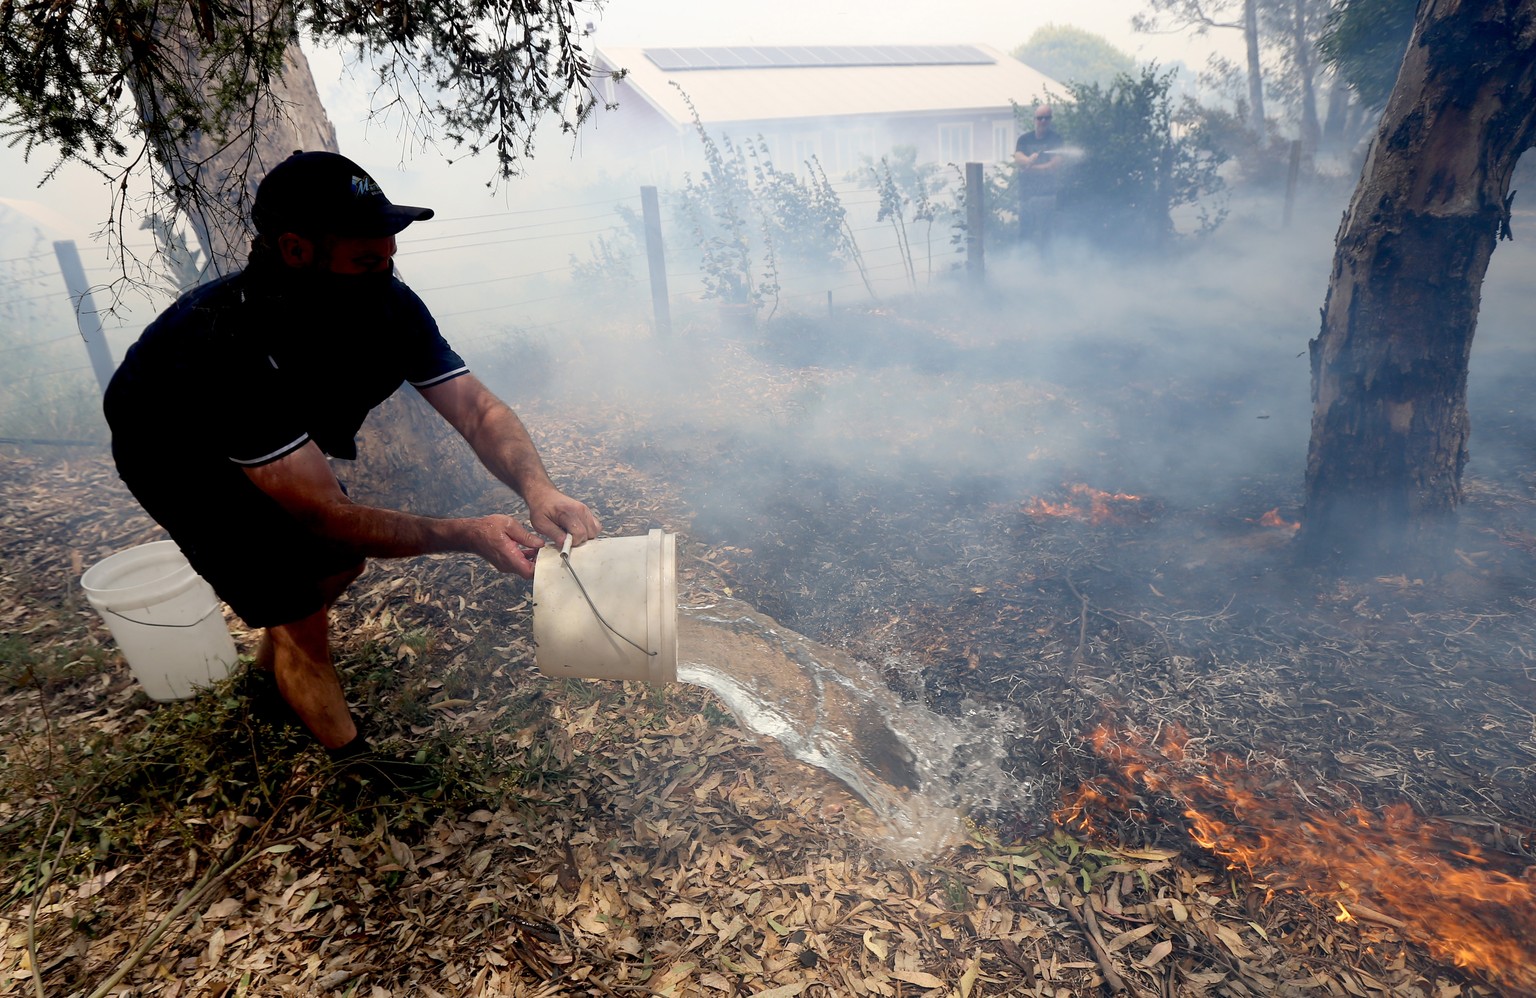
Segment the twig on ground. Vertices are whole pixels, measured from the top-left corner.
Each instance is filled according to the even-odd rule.
[[[28,909],[27,926],[27,946],[36,998],[46,998],[36,937],[37,917],[41,902],[51,883],[53,873],[62,859],[72,837],[77,815],[72,810],[68,826],[51,862],[45,862],[44,856],[60,815],[60,809],[56,801],[51,804],[52,814],[38,851],[41,879],[35,889]],[[54,729],[42,685],[33,672],[30,676],[37,688],[39,710],[43,718],[47,756],[45,771],[51,771],[54,757]]]
[[[1087,643],[1087,624],[1089,613],[1089,601],[1074,585],[1069,575],[1063,575],[1063,581],[1079,601],[1080,607],[1078,626],[1078,641],[1071,658],[1070,664],[1074,674],[1079,666],[1084,662],[1086,658],[1084,650]]]
[[[110,976],[88,994],[87,998],[102,998],[113,991],[117,986],[139,963],[161,938],[173,923],[216,884],[265,852],[269,844],[259,843],[231,862],[246,835],[245,826],[236,826],[242,830],[237,832],[234,842],[225,850],[218,863],[214,864],[199,882],[186,892],[173,908],[161,919],[139,944],[124,957]]]
[[[1105,978],[1105,983],[1112,993],[1119,993],[1128,989],[1124,980],[1115,969],[1106,945],[1098,928],[1097,922],[1087,898],[1072,892],[1068,892],[1067,903],[1063,906],[1069,915],[1082,928],[1097,962]]]

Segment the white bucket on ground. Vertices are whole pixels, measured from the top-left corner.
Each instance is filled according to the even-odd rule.
[[[536,666],[551,677],[642,680],[657,684],[675,681],[677,656],[676,536],[655,528],[644,536],[593,539],[567,553],[548,545],[537,555],[533,585],[533,630]]]
[[[80,581],[88,600],[102,616],[129,665],[132,674],[151,699],[162,701],[188,698],[200,687],[205,687],[227,677],[238,659],[235,646],[212,587],[195,572],[174,541],[159,541],[115,553],[87,570]]]

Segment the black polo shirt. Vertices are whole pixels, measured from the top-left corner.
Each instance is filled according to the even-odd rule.
[[[1057,155],[1054,151],[1062,146],[1061,136],[1054,129],[1048,127],[1044,135],[1037,135],[1032,131],[1025,132],[1017,138],[1015,151],[1027,155],[1041,154],[1038,162],[1043,165],[1052,161]],[[1045,195],[1056,193],[1060,186],[1060,170],[1038,171],[1025,170],[1021,172],[1019,187],[1022,196],[1027,197]]]
[[[328,456],[355,459],[355,436],[370,410],[407,382],[423,388],[468,372],[465,364],[446,342],[421,299],[392,274],[357,278],[296,273],[255,264],[244,271],[189,291],[150,325],[126,355],[107,391],[105,406],[119,466],[171,466],[193,474],[221,465],[230,470],[272,462],[313,440]]]
[[[106,392],[105,411],[112,430],[113,452],[121,478],[150,515],[167,530],[200,575],[253,628],[299,621],[324,608],[333,595],[326,580],[355,569],[363,557],[344,543],[315,533],[250,481],[245,469],[271,462],[313,441],[329,456],[350,459],[356,456],[355,436],[370,410],[407,382],[425,388],[467,372],[463,361],[446,343],[422,301],[392,274],[353,278],[255,266],[187,293],[151,324],[125,356]]]

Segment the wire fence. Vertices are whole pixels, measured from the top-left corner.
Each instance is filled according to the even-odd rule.
[[[514,337],[557,338],[609,323],[647,329],[654,319],[639,190],[632,195],[436,219],[408,231],[395,258],[400,274],[427,303],[448,338],[470,358]],[[0,259],[0,438],[13,439],[52,435],[106,440],[97,386],[57,257],[41,244],[31,252]],[[958,259],[949,221],[918,222],[881,218],[882,192],[862,183],[838,182],[830,185],[843,211],[845,252],[806,265],[781,253],[757,260],[753,279],[770,288],[760,304],[764,315],[858,305],[883,296],[913,292],[953,271]],[[661,195],[666,287],[673,323],[681,329],[705,328],[722,321],[695,235],[686,222],[686,195],[674,190]],[[116,363],[150,319],[175,297],[171,287],[138,286],[130,305],[121,294],[124,258],[153,259],[155,245],[90,243],[78,247],[88,280],[115,284],[112,289],[97,288],[95,298],[113,303],[102,315],[109,352]]]

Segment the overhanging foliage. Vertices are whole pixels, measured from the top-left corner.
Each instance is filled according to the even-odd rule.
[[[414,109],[413,125],[471,152],[494,151],[499,176],[514,176],[531,152],[535,124],[550,114],[572,130],[598,106],[588,61],[580,47],[580,15],[592,5],[576,0],[284,0],[275,3],[198,0],[185,9],[151,0],[7,0],[0,8],[0,135],[27,151],[55,145],[62,155],[114,174],[136,135],[151,149],[197,132],[224,137],[237,130],[244,115],[270,97],[273,78],[281,73],[284,51],[303,36],[319,44],[349,44],[376,70],[380,87],[396,102]],[[167,27],[188,20],[201,49],[197,65],[167,40]]]
[[[1413,27],[1416,5],[1412,0],[1340,0],[1328,16],[1323,34],[1319,41],[1319,49],[1324,59],[1346,82],[1366,106],[1378,111],[1384,107],[1395,83]]]

